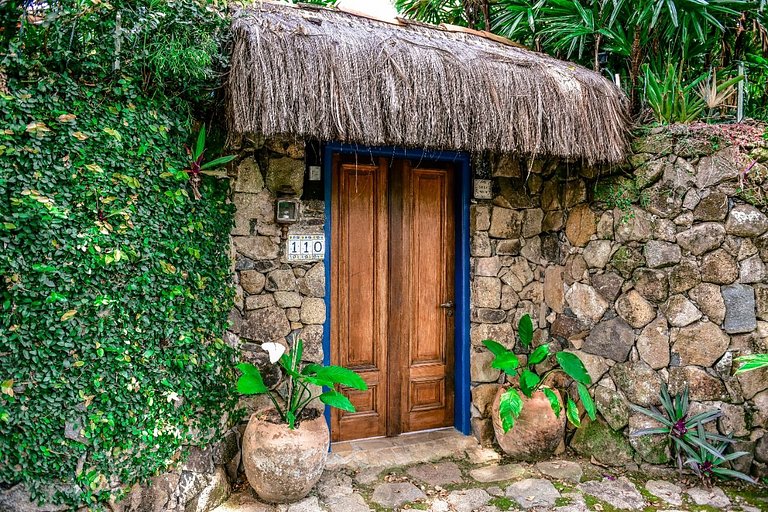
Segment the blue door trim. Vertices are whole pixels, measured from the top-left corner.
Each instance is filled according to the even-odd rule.
[[[465,152],[416,150],[389,147],[374,147],[335,143],[324,144],[323,157],[323,165],[325,216],[324,230],[326,241],[325,276],[325,294],[326,316],[323,334],[324,365],[330,364],[331,279],[330,273],[332,253],[331,234],[332,160],[334,154],[352,154],[438,161],[446,161],[456,163],[458,167],[457,194],[455,199],[457,220],[456,224],[455,275],[455,368],[454,427],[465,435],[470,434],[470,338],[469,334],[470,320],[470,236],[469,227],[471,188],[470,156]],[[330,410],[326,406],[325,414],[330,428]]]

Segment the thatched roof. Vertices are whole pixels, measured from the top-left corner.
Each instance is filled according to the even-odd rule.
[[[228,88],[231,128],[238,132],[260,132],[266,135],[293,134],[325,140],[366,144],[474,151],[511,152],[528,156],[553,156],[592,163],[619,162],[625,157],[627,125],[626,97],[612,82],[585,68],[469,31],[402,21],[388,23],[332,9],[265,3],[237,12],[233,21],[234,45]]]

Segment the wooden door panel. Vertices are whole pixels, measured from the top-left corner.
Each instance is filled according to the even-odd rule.
[[[453,355],[454,335],[453,310],[439,307],[443,303],[454,300],[454,247],[455,233],[453,175],[449,168],[414,168],[406,161],[404,176],[404,218],[403,227],[407,241],[406,264],[408,276],[405,289],[410,303],[407,326],[402,349],[407,358],[401,370],[406,377],[402,396],[404,409],[402,414],[404,432],[447,426],[453,424]]]
[[[332,313],[332,362],[359,372],[370,388],[366,391],[342,389],[356,407],[355,414],[333,409],[332,418],[333,441],[385,435],[387,418],[387,286],[387,165],[383,161],[376,165],[359,165],[336,160],[332,195],[333,218]]]
[[[452,310],[441,308],[439,304],[454,300],[454,261],[455,235],[453,170],[447,166],[414,167],[406,160],[381,159],[371,164],[359,164],[353,160],[346,161],[336,157],[332,179],[331,362],[357,371],[370,386],[366,392],[342,389],[356,408],[355,414],[332,410],[332,437],[334,441],[372,437],[453,425],[453,363],[454,329]]]
[[[437,306],[453,296],[446,296],[447,290],[443,290],[444,260],[443,233],[441,227],[445,220],[442,212],[445,193],[445,173],[419,170],[412,170],[411,175],[411,205],[410,226],[412,275],[417,276],[412,281],[412,290],[413,304],[412,317],[416,324],[416,328],[412,329],[410,359],[410,366],[433,363],[445,364],[444,338],[445,334],[445,312]]]

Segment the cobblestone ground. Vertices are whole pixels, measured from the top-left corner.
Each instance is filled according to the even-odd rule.
[[[213,512],[360,512],[394,510],[424,510],[436,512],[491,512],[514,510],[570,512],[631,510],[640,511],[713,511],[717,510],[755,512],[768,510],[768,488],[729,483],[709,488],[704,487],[692,476],[680,476],[671,468],[643,467],[628,471],[594,465],[584,460],[554,460],[532,464],[505,463],[492,449],[471,448],[459,452],[460,456],[449,457],[427,463],[374,467],[358,464],[333,463],[308,498],[296,503],[274,506],[259,502],[246,483],[225,503]]]

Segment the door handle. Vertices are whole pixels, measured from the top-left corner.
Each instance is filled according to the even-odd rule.
[[[453,316],[453,309],[455,305],[453,301],[451,300],[450,300],[446,302],[439,305],[439,307],[447,310],[446,312],[449,317]]]

